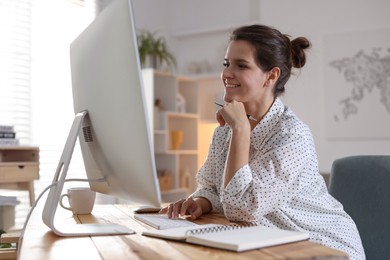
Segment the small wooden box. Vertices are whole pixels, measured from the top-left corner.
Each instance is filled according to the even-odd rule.
[[[161,191],[164,191],[172,189],[173,185],[172,176],[170,175],[163,175],[158,177],[160,188]]]

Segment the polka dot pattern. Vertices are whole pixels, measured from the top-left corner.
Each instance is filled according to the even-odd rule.
[[[309,128],[295,116],[293,112],[288,108],[277,98],[267,114],[251,133],[250,162],[237,171],[225,189],[223,185],[223,178],[231,134],[231,130],[228,126],[216,128],[205,164],[201,167],[196,177],[198,188],[192,196],[197,197],[205,197],[211,202],[213,211],[223,212],[230,221],[242,221],[289,230],[304,231],[310,232],[310,240],[348,253],[351,259],[366,259],[356,225],[343,209],[342,205],[329,194],[323,178],[318,171],[318,162],[313,139]]]

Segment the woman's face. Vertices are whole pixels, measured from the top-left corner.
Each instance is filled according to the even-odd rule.
[[[268,73],[262,71],[257,64],[255,58],[255,47],[248,42],[242,40],[230,41],[227,48],[224,60],[224,68],[222,72],[221,77],[225,87],[225,94],[224,98],[225,102],[230,102],[234,100],[245,103],[258,103],[262,101],[268,88],[263,87],[268,77]]]

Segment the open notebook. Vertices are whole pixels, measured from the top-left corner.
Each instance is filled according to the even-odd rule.
[[[210,224],[211,225],[203,225],[196,227],[189,227],[161,230],[149,230],[142,233],[143,235],[172,240],[177,240],[200,245],[239,252],[266,247],[304,240],[309,239],[309,233],[284,230],[259,226],[230,226]]]

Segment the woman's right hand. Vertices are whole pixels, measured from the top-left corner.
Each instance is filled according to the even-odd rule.
[[[234,100],[232,101],[224,104],[224,106],[217,111],[216,115],[216,119],[220,126],[222,126],[222,127],[227,124],[233,127],[237,125],[241,126],[244,125],[249,125],[249,122],[248,117],[246,114],[245,108],[243,103]]]
[[[168,218],[173,219],[178,219],[179,215],[183,216],[188,215],[190,215],[191,219],[196,219],[200,217],[203,213],[201,205],[195,200],[191,197],[190,197],[186,199],[182,199],[170,204],[166,207],[162,208],[159,212],[161,214],[167,214]]]

